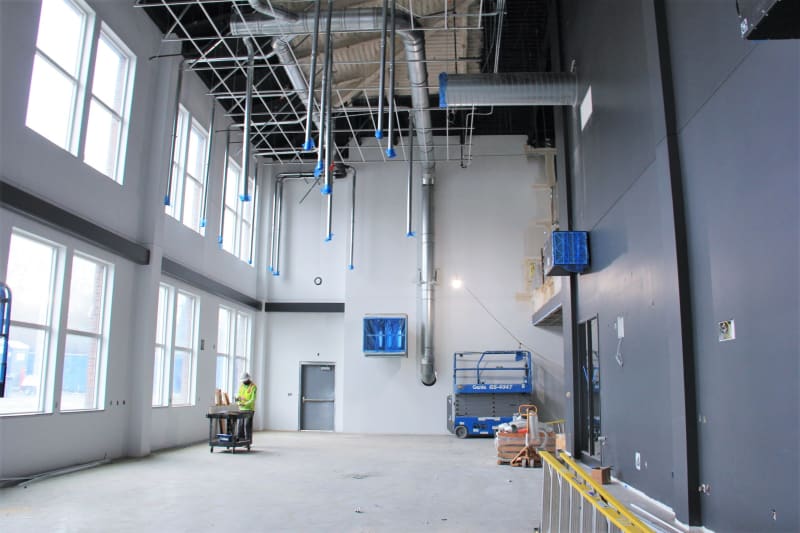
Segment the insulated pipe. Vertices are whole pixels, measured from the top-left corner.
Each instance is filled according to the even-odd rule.
[[[316,70],[318,47],[320,13],[322,0],[315,0],[314,34],[312,36],[312,48],[311,53],[312,55],[310,68],[309,85],[307,100],[306,134],[302,150],[309,151],[315,148],[313,140],[311,130],[312,117],[314,108],[314,101],[313,97],[316,78]],[[258,0],[251,0],[257,3]]]
[[[273,276],[280,276],[280,251],[281,231],[283,184],[283,180],[277,179],[276,184],[277,194],[278,198],[277,203],[277,211],[276,222],[277,226],[275,234],[275,259],[274,263]]]
[[[393,144],[393,135],[394,115],[395,111],[394,107],[395,93],[395,68],[396,52],[395,48],[396,26],[396,0],[393,0],[391,11],[391,35],[390,52],[391,56],[390,71],[389,105],[388,128],[388,139],[386,151],[386,156],[391,159],[396,158],[396,153]]]
[[[333,150],[332,143],[332,86],[333,70],[332,72],[333,54],[333,41],[331,29],[332,11],[333,0],[329,0],[328,9],[328,14],[326,27],[327,31],[326,56],[326,77],[327,83],[324,88],[327,106],[322,109],[324,115],[325,133],[324,143],[325,148],[324,161],[324,181],[320,192],[324,195],[332,195],[333,189],[333,180],[331,168]],[[332,202],[330,198],[328,201],[328,228],[325,241],[331,240],[332,236],[330,226],[330,222],[332,206]]]
[[[412,230],[412,203],[413,181],[413,154],[414,140],[413,119],[409,121],[409,161],[407,181],[407,203],[406,236],[414,238],[415,234]]]
[[[375,132],[375,137],[380,140],[383,135],[384,94],[385,90],[386,47],[387,27],[387,16],[388,0],[383,0],[381,15],[380,59],[379,74],[378,114],[378,120]]]
[[[174,120],[173,120],[168,161],[167,184],[164,199],[164,205],[168,207],[171,203],[170,197],[173,178],[173,161],[175,154],[175,150],[177,138],[177,130],[180,108],[180,101],[185,60],[180,62],[176,85],[176,89],[174,101]]]
[[[248,264],[253,265],[254,246],[255,228],[257,227],[258,215],[258,210],[256,209],[258,189],[258,172],[259,168],[257,164],[254,169],[254,181],[253,196],[254,200],[253,207],[253,220],[251,228],[250,247],[250,252]]]
[[[221,249],[223,247],[223,243],[225,215],[225,196],[227,189],[227,185],[229,162],[230,138],[230,130],[226,130],[226,140],[224,156],[223,176],[222,199],[220,207],[220,223],[218,239],[218,243]]]
[[[214,122],[216,109],[216,101],[212,99],[212,104],[210,126],[205,165],[204,194],[201,211],[200,228],[205,228],[207,224],[207,211],[210,176],[211,171],[212,155],[213,140],[215,136]]]
[[[270,252],[268,270],[269,272],[273,272],[274,268],[275,243],[276,225],[276,211],[277,203],[278,181],[277,177],[273,188],[272,205],[272,209],[271,213],[272,217],[271,223],[270,246]]]
[[[573,73],[546,73],[458,74],[441,73],[439,77],[440,87],[440,108],[483,106],[573,106],[577,104],[578,96],[576,77]]]
[[[421,155],[422,179],[422,198],[421,231],[423,235],[420,251],[420,300],[423,304],[418,327],[420,341],[420,377],[423,384],[432,386],[436,381],[433,347],[433,305],[434,301],[432,201],[435,165],[434,160],[431,117],[428,108],[427,72],[425,64],[424,32],[412,29],[411,18],[405,13],[398,13],[396,20],[397,34],[404,42],[415,123]],[[313,19],[304,13],[295,22],[281,23],[260,17],[242,21],[238,19],[230,22],[230,34],[239,36],[256,35],[262,36],[303,35],[312,34]],[[379,32],[385,20],[379,8],[361,8],[336,11],[332,14],[332,32]],[[305,95],[306,87],[300,68],[290,51],[286,37],[273,38],[273,47],[285,69],[295,91],[300,95]]]
[[[250,139],[252,116],[252,95],[254,76],[254,48],[250,38],[245,38],[244,42],[248,52],[245,103],[242,160],[242,174],[244,178],[243,194],[239,197],[242,202],[248,202],[252,199],[248,192],[248,182],[251,152],[250,143]]]
[[[356,196],[356,186],[357,172],[354,167],[353,170],[351,196],[350,230],[349,256],[348,265],[349,270],[354,270],[354,238],[355,218]]]

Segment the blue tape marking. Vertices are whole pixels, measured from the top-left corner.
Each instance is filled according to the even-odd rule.
[[[448,79],[448,75],[445,71],[439,74],[439,86],[440,84],[439,93],[439,108],[447,108],[446,92],[447,88]]]
[[[378,139],[382,139],[383,137],[383,132],[380,130],[376,130],[374,136]]]
[[[200,228],[205,228],[207,224],[207,221],[204,217],[200,222]]]
[[[242,202],[247,202],[252,201],[252,198],[250,194],[243,194],[239,196],[239,197]]]
[[[348,269],[350,270],[354,270],[354,265],[350,264],[349,266],[348,264]]]
[[[385,152],[387,157],[391,159],[395,158],[396,157],[396,153],[393,147],[388,147]]]
[[[324,240],[325,242],[329,242],[331,241],[333,237],[333,233],[330,233]]]
[[[223,244],[223,236],[221,235],[219,236],[217,241],[220,246]]]
[[[170,197],[169,195],[165,195],[164,200],[164,204],[165,206],[169,206],[170,204]]]
[[[311,151],[315,148],[315,144],[312,138],[310,138],[304,143],[303,148],[303,150],[307,151]]]
[[[273,272],[274,270],[273,266],[268,266],[268,270],[269,272]]]
[[[278,271],[274,271],[273,274],[273,276],[278,277],[280,274],[280,272]]]
[[[332,193],[332,186],[328,185],[326,185],[321,188],[321,192],[323,195],[327,195]]]
[[[321,176],[323,171],[323,167],[321,166],[317,166],[314,170],[314,175],[315,177],[319,177]]]
[[[407,232],[406,236],[410,238],[415,236],[416,235],[415,232],[411,231]]]

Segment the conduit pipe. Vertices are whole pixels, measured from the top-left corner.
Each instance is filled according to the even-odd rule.
[[[250,166],[251,151],[250,144],[250,139],[252,116],[252,95],[254,76],[254,49],[253,44],[250,38],[245,38],[244,43],[247,49],[248,58],[247,63],[246,92],[245,100],[244,121],[242,156],[242,164],[243,188],[243,192],[239,199],[243,202],[248,202],[252,199],[248,191],[248,181]]]
[[[394,108],[395,89],[396,44],[396,0],[392,0],[391,17],[391,35],[390,52],[391,56],[390,69],[389,109],[388,124],[388,139],[386,152],[386,156],[391,159],[396,158],[396,153],[393,144],[393,131],[395,107]]]
[[[210,178],[212,158],[212,151],[213,143],[216,133],[214,128],[216,108],[216,101],[212,99],[211,109],[211,113],[209,133],[209,137],[207,147],[205,165],[204,188],[204,193],[201,210],[201,216],[199,224],[200,228],[205,228],[207,224],[207,210]]]
[[[413,162],[414,139],[413,118],[409,122],[409,131],[408,135],[409,141],[409,149],[407,183],[407,200],[406,233],[406,237],[411,237],[416,236],[412,230],[412,203],[413,181]]]
[[[398,13],[395,21],[397,35],[403,40],[406,56],[417,137],[421,154],[422,178],[421,202],[422,208],[420,228],[421,237],[419,295],[421,306],[418,334],[420,341],[420,378],[423,384],[430,386],[436,383],[435,362],[433,347],[434,315],[433,214],[434,160],[431,118],[428,108],[427,72],[425,64],[424,36],[421,31],[412,29],[411,19],[406,13]],[[313,17],[309,14],[300,14],[294,22],[281,22],[260,17],[246,20],[231,20],[230,33],[235,36],[278,36],[273,39],[273,47],[298,95],[307,95],[307,87],[300,68],[291,52],[288,41],[292,36],[313,34]],[[380,8],[361,8],[335,11],[330,15],[333,32],[380,32],[386,17],[382,17]]]
[[[380,140],[383,136],[383,125],[385,82],[386,54],[387,22],[386,15],[387,17],[388,0],[383,0],[381,16],[380,58],[379,75],[378,112],[376,131],[375,129],[375,137]]]
[[[185,62],[185,60],[181,60],[179,67],[174,100],[174,118],[172,127],[168,160],[167,182],[163,205],[168,206],[172,203],[170,198],[173,178],[173,162],[175,155],[175,150],[177,139],[177,131],[180,109],[180,100],[182,89],[182,84]]]
[[[222,198],[220,205],[220,222],[218,238],[218,243],[221,249],[223,247],[224,237],[225,211],[225,193],[227,190],[227,184],[229,165],[230,137],[230,129],[225,129],[226,139],[224,156]]]
[[[320,13],[322,0],[315,0],[314,33],[312,37],[311,63],[310,67],[309,88],[306,99],[307,114],[305,126],[306,130],[305,141],[304,139],[303,150],[308,151],[315,149],[311,129],[312,117],[314,109],[314,103],[313,96],[315,85],[318,47],[319,25]],[[256,2],[259,0],[252,0]]]
[[[326,73],[326,83],[323,88],[325,101],[328,104],[322,108],[325,132],[324,141],[325,152],[324,163],[324,182],[321,191],[322,195],[332,195],[333,180],[331,171],[332,155],[332,107],[331,103],[332,93],[332,81],[333,73],[332,69],[333,55],[333,41],[331,29],[331,17],[333,0],[329,0],[326,24],[326,59],[325,63]],[[331,215],[332,203],[329,198],[328,205],[328,217],[330,220]],[[326,242],[331,239],[330,226],[326,235]]]
[[[453,74],[441,73],[439,77],[440,89],[440,108],[483,106],[573,106],[577,104],[578,96],[576,77],[573,73],[551,73],[509,73]]]
[[[355,217],[356,195],[356,188],[357,172],[355,168],[353,168],[351,195],[350,231],[349,254],[348,267],[349,271],[354,269],[354,239]]]

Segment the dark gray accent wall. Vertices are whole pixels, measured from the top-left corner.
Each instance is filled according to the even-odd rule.
[[[800,161],[800,42],[750,42],[740,39],[735,3],[718,0],[636,0],[593,2],[566,0],[561,3],[561,69],[569,69],[574,60],[581,98],[591,83],[595,113],[581,132],[576,109],[565,114],[572,229],[591,231],[591,272],[575,277],[572,310],[564,300],[564,327],[597,316],[600,328],[602,434],[608,438],[603,457],[619,478],[672,507],[680,520],[719,531],[800,531],[798,515],[800,339],[797,332],[800,321],[800,232]],[[720,344],[717,337],[718,321],[735,319],[737,339]],[[619,343],[614,326],[617,315],[625,319],[625,337]],[[708,495],[698,496],[699,483],[712,485]],[[642,470],[634,468],[634,452],[641,453]],[[570,360],[566,360],[567,380],[574,379]],[[624,364],[614,361],[618,345]]]
[[[257,310],[261,311],[263,307],[262,302],[238,291],[224,284],[214,280],[200,273],[166,257],[162,257],[162,273],[166,275],[182,281],[192,286],[210,293],[242,304]]]

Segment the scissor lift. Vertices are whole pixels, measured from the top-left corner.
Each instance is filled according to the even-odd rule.
[[[533,373],[531,355],[530,351],[512,350],[508,351],[456,352],[453,357],[453,394],[448,396],[448,430],[460,438],[476,435],[493,436],[498,425],[512,421],[512,417],[520,405],[531,403],[533,390],[532,379]]]

